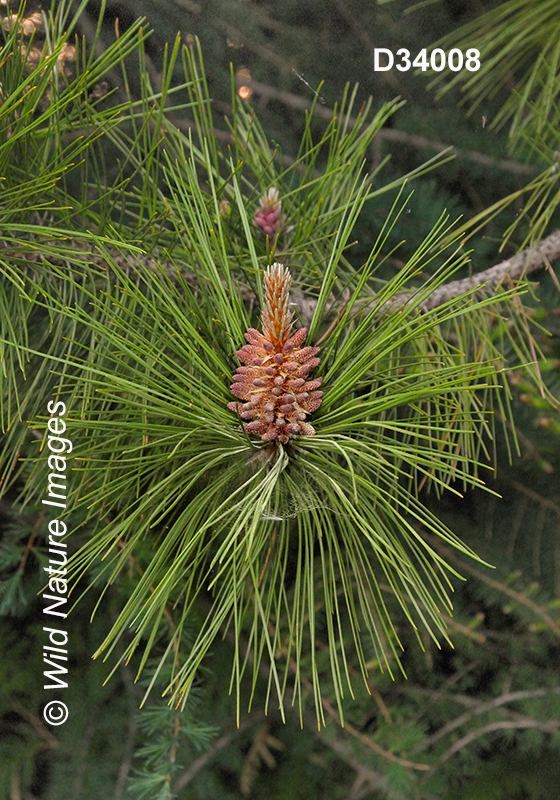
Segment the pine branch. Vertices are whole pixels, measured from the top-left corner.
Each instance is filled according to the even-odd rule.
[[[87,40],[89,45],[95,44],[94,51],[96,57],[101,58],[108,48],[101,33],[97,28],[97,19],[94,25],[94,23],[87,13],[80,15],[76,26],[79,33]],[[130,99],[125,90],[121,86],[123,79],[115,69],[110,69],[105,72],[104,78],[110,81],[116,91],[116,95],[120,103],[126,104]]]
[[[450,282],[439,287],[419,306],[422,311],[429,311],[473,289],[495,289],[503,284],[506,280],[517,281],[545,267],[549,269],[551,262],[560,257],[560,231],[559,229],[531,247],[527,248],[517,255],[493,266],[468,278]],[[391,302],[392,307],[399,307],[401,298],[405,299],[411,293],[405,293],[396,297]]]
[[[321,697],[321,704],[328,714],[336,723],[340,731],[356,739],[389,763],[394,763],[406,768],[418,771],[424,771],[429,769],[428,764],[413,762],[381,747],[375,740],[363,733],[347,721],[342,719],[333,706],[325,697]],[[314,689],[312,682],[304,676],[300,676],[302,686],[312,695]],[[249,651],[244,637],[239,638],[249,662],[254,663],[254,654]],[[261,662],[258,669],[267,680],[269,676],[269,669]],[[290,657],[289,667],[293,675],[297,674],[297,663]],[[226,633],[225,637],[233,644],[234,638],[231,630]],[[285,653],[285,646],[280,652]],[[321,728],[318,724],[317,734]]]
[[[468,278],[449,282],[437,287],[418,307],[420,311],[427,312],[471,290],[483,289],[487,292],[503,285],[506,280],[517,281],[544,268],[551,270],[551,263],[560,257],[560,229],[520,253]],[[121,268],[127,271],[136,263],[152,271],[163,271],[168,277],[173,278],[177,275],[178,267],[174,264],[145,255],[135,253],[130,255],[112,254],[113,261]],[[290,293],[291,304],[295,306],[302,324],[307,327],[310,323],[316,308],[317,301],[294,288]],[[415,291],[408,291],[397,294],[379,309],[379,314],[399,311],[415,300]],[[88,264],[104,268],[108,266],[104,257],[87,251],[88,244],[80,243],[80,248],[69,253],[75,260],[83,259],[85,250]],[[43,260],[43,255],[34,248],[34,252],[18,252],[17,256],[32,262]],[[198,280],[195,272],[186,268],[180,268],[181,275],[189,283],[196,287]],[[239,286],[240,297],[246,302],[253,302],[256,298],[253,292],[247,287]],[[48,262],[56,266],[65,266],[65,260],[49,257]],[[372,303],[364,309],[369,312],[373,307]],[[333,301],[326,307],[333,311]],[[5,244],[4,254],[10,247]]]

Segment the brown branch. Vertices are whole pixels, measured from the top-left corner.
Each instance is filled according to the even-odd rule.
[[[23,554],[18,567],[18,572],[23,573],[25,569],[25,566],[29,556],[32,551],[38,531],[46,515],[45,513],[41,513],[37,518],[34,524]]]
[[[514,488],[519,492],[525,495],[541,506],[555,513],[560,517],[560,505],[549,499],[544,497],[530,488],[518,482],[514,481],[513,484]]]
[[[121,675],[125,689],[125,693],[128,697],[129,703],[129,709],[126,740],[124,748],[124,754],[120,762],[118,769],[113,791],[113,796],[112,800],[122,800],[124,795],[129,774],[132,767],[134,755],[134,745],[138,729],[138,722],[136,714],[136,691],[139,687],[134,681],[134,677],[130,668],[126,663],[121,666]],[[122,656],[122,647],[119,643],[118,647]]]
[[[486,167],[495,168],[515,174],[531,176],[538,174],[538,168],[509,159],[500,159],[475,151],[462,150],[451,145],[423,136],[406,132],[398,129],[382,128],[376,136],[379,141],[393,142],[410,146],[415,148],[432,150],[438,153],[452,148],[457,157],[466,159]],[[252,80],[243,79],[239,82],[250,87],[254,93],[267,100],[275,100],[291,108],[302,111],[311,110],[311,103],[305,98],[286,91],[280,91],[268,85]],[[316,103],[313,114],[330,122],[334,115],[334,111],[321,105]],[[356,118],[350,117],[348,121],[350,125],[356,124]]]
[[[434,743],[465,723],[470,721],[473,716],[482,714],[507,704],[533,698],[546,696],[552,693],[556,694],[560,693],[560,688],[542,688],[544,689],[524,690],[509,692],[499,696],[487,702],[481,703],[475,707],[452,720],[443,726],[423,742],[421,747],[416,749],[415,752],[419,752],[430,747]]]
[[[543,722],[529,718],[517,720],[503,720],[491,722],[480,728],[470,732],[453,744],[438,760],[427,775],[427,778],[442,764],[458,752],[466,747],[475,740],[489,733],[500,730],[523,729],[529,728],[539,730],[543,732],[552,733],[560,727],[560,721],[554,720]]]
[[[350,792],[350,800],[358,800],[373,791],[377,791],[383,788],[386,778],[383,774],[364,765],[355,757],[344,743],[338,739],[332,739],[326,738],[320,735],[319,731],[315,730],[315,735],[323,745],[329,748],[334,752],[356,772],[356,778]],[[367,788],[367,792],[363,791]]]
[[[394,688],[398,693],[408,695],[418,695],[430,698],[436,700],[441,700],[445,702],[453,702],[468,708],[476,708],[479,703],[473,698],[460,693],[451,693],[439,690],[430,689],[416,685],[411,685],[404,684]]]
[[[485,634],[479,632],[474,630],[467,625],[465,625],[459,622],[452,617],[442,613],[442,617],[449,628],[453,629],[480,644],[484,644],[487,638]]]
[[[424,771],[429,769],[428,765],[423,763],[413,762],[405,758],[396,755],[390,751],[386,750],[379,745],[370,737],[364,734],[348,722],[343,723],[338,714],[332,705],[326,698],[322,697],[321,702],[323,706],[331,718],[335,720],[340,728],[358,740],[378,755],[382,756],[385,760],[413,770]],[[312,683],[306,679],[302,678],[302,682],[308,689],[312,690]],[[295,671],[295,664],[290,663],[292,670]]]
[[[355,37],[361,40],[368,57],[372,71],[375,71],[375,47],[371,39],[366,25],[364,25],[364,21],[353,13],[346,0],[333,0],[339,13],[353,30]],[[397,92],[401,95],[406,94],[408,99],[413,99],[407,89],[404,89],[398,78],[399,73],[392,70],[378,72],[376,77],[389,84],[393,90]]]
[[[29,711],[20,703],[16,702],[13,707],[16,712],[31,725],[39,736],[44,742],[43,748],[50,749],[56,748],[60,745],[58,740],[43,723],[41,719],[35,714]]]

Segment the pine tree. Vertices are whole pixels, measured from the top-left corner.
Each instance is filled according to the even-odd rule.
[[[179,37],[166,52],[160,86],[154,89],[144,68],[147,31],[139,19],[99,56],[71,36],[85,10],[59,1],[41,23],[19,13],[5,34],[1,150],[3,162],[2,343],[3,491],[26,516],[47,487],[47,400],[64,402],[74,449],[69,483],[70,573],[77,602],[71,618],[95,608],[95,657],[130,666],[145,684],[144,705],[164,693],[164,702],[139,712],[142,767],[130,789],[138,797],[190,796],[197,751],[218,734],[202,711],[215,681],[204,666],[221,675],[229,658],[230,684],[214,686],[214,695],[234,691],[238,725],[248,707],[271,712],[268,726],[258,717],[241,767],[242,743],[226,752],[232,733],[214,739],[214,746],[241,776],[241,793],[258,795],[256,779],[261,761],[274,768],[284,740],[274,710],[291,726],[334,718],[370,756],[341,744],[329,726],[320,741],[358,775],[352,791],[404,797],[454,784],[448,760],[460,752],[466,774],[476,772],[467,746],[474,718],[486,720],[479,737],[523,725],[543,738],[558,731],[551,706],[557,693],[549,667],[530,665],[538,688],[509,691],[448,723],[449,706],[463,697],[435,687],[429,713],[413,678],[433,660],[449,658],[451,638],[464,635],[458,689],[469,688],[468,650],[487,643],[467,588],[456,612],[449,597],[460,575],[486,575],[473,530],[445,516],[445,502],[475,488],[495,496],[488,478],[494,450],[515,446],[512,394],[522,385],[529,403],[553,409],[555,399],[539,372],[532,308],[523,306],[525,261],[510,260],[488,283],[452,281],[468,261],[459,229],[443,214],[394,275],[385,268],[408,202],[408,180],[433,168],[434,162],[382,182],[363,172],[367,152],[400,103],[355,109],[356,91],[349,90],[319,138],[309,113],[296,158],[289,163],[270,142],[254,111],[233,91],[229,147],[217,142],[201,52],[196,42],[183,49]],[[4,609],[13,612],[42,585],[25,567],[45,565],[45,518],[14,527],[6,547]],[[489,583],[488,609],[508,590],[529,651],[557,638],[552,604],[512,576]],[[366,202],[389,195],[392,203],[372,249],[359,264],[352,258],[351,237]],[[368,689],[376,700],[378,733],[373,739],[357,726]],[[111,77],[121,68],[127,88],[131,57],[137,58],[140,100],[123,94]],[[17,767],[6,780],[5,794],[32,777]],[[18,758],[22,766],[42,745],[27,738]],[[545,628],[537,646],[533,637],[536,616]],[[465,727],[465,743],[445,737]],[[543,740],[527,740],[526,747],[544,751]],[[500,711],[523,701],[521,713]],[[33,55],[44,24],[44,47]],[[108,670],[99,659],[92,676]],[[113,709],[121,724],[129,711]],[[226,790],[215,775],[213,792]],[[546,260],[537,252],[531,270]],[[88,784],[73,793],[98,791]],[[311,757],[308,738],[301,758]]]

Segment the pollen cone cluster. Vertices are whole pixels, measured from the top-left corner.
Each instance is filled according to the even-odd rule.
[[[297,435],[313,435],[315,431],[311,424],[305,421],[307,416],[319,408],[323,392],[316,390],[321,386],[322,378],[308,380],[309,373],[320,363],[318,347],[303,347],[307,332],[305,327],[292,334],[292,315],[288,308],[289,298],[290,274],[282,264],[276,263],[267,269],[264,279],[264,303],[262,315],[263,334],[251,327],[245,334],[248,343],[235,353],[245,366],[238,367],[231,388],[232,394],[244,402],[230,402],[227,407],[238,414],[244,422],[243,427],[249,433],[259,434],[263,442],[279,442],[284,444]]]

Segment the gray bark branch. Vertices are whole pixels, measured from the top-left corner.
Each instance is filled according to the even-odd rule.
[[[430,311],[454,298],[472,290],[495,290],[506,282],[516,282],[543,268],[550,268],[551,262],[560,257],[560,229],[531,247],[524,250],[520,253],[470,277],[446,283],[434,290],[418,307],[423,312]],[[381,309],[385,311],[389,308],[395,311],[401,309],[410,303],[414,303],[414,292],[405,292],[397,295]]]
[[[519,281],[545,267],[552,272],[551,263],[560,257],[560,230],[557,230],[531,247],[524,250],[519,254],[467,278],[446,283],[436,289],[419,303],[415,290],[398,293],[378,309],[378,314],[393,313],[415,303],[420,311],[427,312],[469,291],[478,290],[489,293],[505,283]],[[177,275],[177,266],[168,262],[161,262],[151,257],[136,253],[132,254],[113,253],[110,258],[122,269],[129,270],[136,263],[154,271],[162,271],[172,279]],[[295,289],[289,294],[303,325],[308,327],[316,307],[316,300]],[[84,252],[83,242],[80,250],[77,241],[75,256],[92,265],[107,268],[107,261],[103,256],[92,252]],[[38,247],[33,252],[23,252],[17,247],[17,256],[33,263],[44,259]],[[186,281],[196,286],[198,277],[193,269],[182,268],[181,273]],[[239,290],[242,300],[249,302],[255,301],[255,295],[248,287],[240,286]],[[48,262],[64,267],[65,261],[58,258],[47,257]],[[364,309],[370,312],[375,306],[375,294]],[[338,310],[331,299],[327,307],[330,312]],[[5,244],[2,255],[7,256],[12,247]]]

